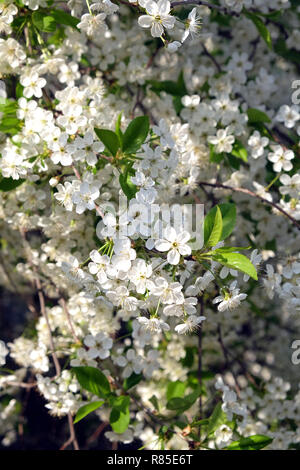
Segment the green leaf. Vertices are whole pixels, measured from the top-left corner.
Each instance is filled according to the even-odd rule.
[[[229,237],[233,230],[235,226],[236,222],[236,208],[235,204],[231,203],[224,203],[217,206],[221,209],[222,219],[222,223],[223,225],[222,232],[220,240],[224,240]]]
[[[181,111],[184,107],[182,103],[181,97],[179,96],[173,96],[173,105],[177,115],[179,115]]]
[[[15,117],[13,116],[5,116],[1,123],[0,124],[0,132],[4,132],[3,133],[15,135],[17,133],[18,133],[21,128],[21,121]]]
[[[74,421],[74,425],[75,424],[81,420],[86,416],[100,407],[104,404],[104,401],[96,401],[91,403],[90,403],[79,408],[79,409],[76,414]]]
[[[77,29],[77,25],[80,21],[79,19],[62,10],[58,9],[55,9],[50,12],[53,17],[56,21],[58,23],[65,25],[70,26]]]
[[[247,163],[248,160],[248,154],[246,149],[243,145],[239,140],[236,140],[233,147],[231,154]]]
[[[241,165],[241,160],[231,154],[228,154],[227,152],[226,156],[228,160],[230,167],[234,169],[235,170],[239,170]]]
[[[118,136],[120,147],[122,147],[123,137],[123,133],[121,129],[121,125],[122,113],[122,111],[118,116],[116,123],[115,130],[117,136]]]
[[[20,179],[16,180],[10,177],[8,178],[1,178],[0,181],[0,191],[7,192],[13,190],[25,182],[25,179]]]
[[[124,193],[127,197],[129,200],[133,198],[138,190],[137,186],[132,183],[131,178],[134,174],[135,174],[133,169],[132,171],[132,164],[126,167],[124,173],[121,173],[119,177],[119,182],[122,189]]]
[[[117,134],[110,130],[106,129],[100,129],[94,128],[95,132],[98,137],[102,142],[110,153],[114,156],[116,156],[117,152],[120,147],[119,139],[117,135]]]
[[[155,92],[159,95],[161,91],[171,95],[175,97],[182,97],[188,93],[184,80],[184,76],[183,71],[181,71],[176,82],[174,81],[169,80],[161,81],[149,80],[147,83],[151,84],[151,90]]]
[[[172,398],[168,401],[166,406],[168,410],[177,411],[177,414],[180,414],[189,409],[195,402],[201,393],[198,387],[195,391],[188,395],[182,398],[178,397],[174,397]]]
[[[262,20],[258,16],[253,13],[251,13],[248,11],[244,11],[245,16],[253,22],[257,29],[261,37],[263,38],[269,49],[272,49],[272,41],[271,36],[269,31]]]
[[[19,81],[16,86],[16,98],[18,99],[22,97],[23,97],[23,92],[24,88]]]
[[[184,73],[182,69],[181,72],[180,72],[177,80],[177,84],[180,94],[180,96],[183,96],[188,94],[188,91],[185,84],[184,79]]]
[[[138,374],[132,373],[131,376],[125,379],[123,385],[123,389],[126,391],[135,386],[143,379],[143,375],[142,374]]]
[[[207,435],[209,435],[213,433],[218,427],[225,423],[225,422],[227,418],[226,414],[222,409],[222,404],[223,403],[219,402],[214,409],[213,413],[212,414],[209,419],[209,424],[207,430]]]
[[[251,249],[251,246],[247,246],[249,247],[225,247],[219,248],[213,251],[209,252],[209,254],[214,254],[221,253],[219,254],[226,253],[238,252],[241,250],[247,250]]]
[[[258,450],[262,449],[272,443],[273,439],[267,436],[261,435],[253,435],[233,442],[224,449],[229,450]]]
[[[209,144],[210,150],[210,162],[215,163],[219,163],[224,159],[225,155],[224,153],[216,153],[215,150],[215,146],[213,144]]]
[[[184,96],[184,95],[181,90],[179,85],[175,82],[170,80],[160,81],[150,80],[147,82],[151,84],[151,90],[157,93],[158,94],[163,91],[164,92],[171,95],[176,96]]]
[[[223,253],[221,254],[217,253],[212,255],[212,259],[229,268],[237,270],[247,274],[255,280],[257,280],[257,273],[255,267],[247,257],[241,254],[237,253]]]
[[[274,46],[274,49],[276,53],[277,54],[283,57],[284,57],[285,60],[289,61],[298,65],[300,60],[300,52],[295,49],[291,49],[287,46],[286,42],[283,38],[279,38],[276,42]]]
[[[3,98],[0,98],[0,112],[1,112],[6,115],[12,114],[13,113],[15,114],[18,107],[18,105],[16,101],[11,100]],[[3,120],[3,115],[2,118]]]
[[[73,367],[72,370],[75,373],[76,377],[82,388],[102,398],[110,394],[111,390],[110,389],[110,385],[105,375],[101,371],[97,369],[92,367],[87,366],[85,367]]]
[[[206,246],[215,246],[220,240],[222,233],[223,226],[222,219],[222,215],[219,206],[215,206],[206,216],[204,222],[204,241]]]
[[[130,400],[129,396],[122,395],[118,397],[114,400],[113,405],[110,416],[110,423],[114,432],[121,434],[127,430],[130,420],[130,412],[129,408]]]
[[[56,30],[53,35],[50,36],[47,40],[47,44],[53,44],[56,46],[60,46],[64,39],[67,37],[64,30],[64,27],[60,26],[62,27],[57,26]]]
[[[166,396],[168,401],[175,397],[183,397],[186,387],[186,383],[185,383],[178,380],[177,381],[171,382],[168,383]]]
[[[149,400],[153,405],[155,409],[159,412],[159,403],[157,398],[156,395],[153,395]]]
[[[56,29],[56,25],[57,27],[56,21],[54,17],[49,15],[46,15],[39,11],[35,11],[32,15],[32,20],[35,27],[39,30],[43,32],[54,32]]]
[[[123,136],[122,150],[126,153],[135,153],[141,146],[144,142],[148,134],[149,130],[149,116],[139,116],[130,122]]]
[[[249,108],[247,111],[248,119],[248,124],[262,123],[265,122],[270,123],[271,121],[267,114],[257,109],[253,108]]]

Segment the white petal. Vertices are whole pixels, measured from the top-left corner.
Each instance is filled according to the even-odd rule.
[[[141,27],[146,28],[150,28],[153,22],[153,19],[148,15],[143,15],[138,18],[138,23]]]
[[[155,247],[157,250],[162,252],[170,250],[171,246],[172,246],[170,242],[166,240],[161,239],[156,241],[155,242]]]
[[[153,22],[151,30],[151,35],[154,37],[160,37],[163,33],[163,27],[160,23],[154,22]]]
[[[174,249],[173,249],[169,251],[167,257],[168,262],[173,265],[177,265],[179,263],[180,259],[180,255],[178,251]]]

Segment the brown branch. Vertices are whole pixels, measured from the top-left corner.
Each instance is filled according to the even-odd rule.
[[[71,331],[73,338],[76,343],[81,344],[81,342],[77,336],[71,318],[69,311],[67,307],[65,299],[62,297],[59,302],[61,305],[63,309],[65,314]]]
[[[176,1],[171,3],[171,7],[173,8],[177,6],[194,5],[205,6],[211,9],[215,9],[221,13],[226,14],[231,16],[240,17],[240,13],[233,11],[228,10],[228,8],[211,3],[205,1],[195,0],[186,0],[184,1]]]
[[[87,440],[87,444],[89,444],[98,438],[99,436],[103,431],[109,424],[108,422],[104,422],[100,424],[94,432]]]
[[[136,103],[135,107],[139,107],[144,114],[149,116],[151,122],[156,125],[158,124],[157,121],[150,111],[148,110],[142,102],[141,100],[138,100]],[[134,93],[128,85],[126,86],[127,90],[131,96],[132,98],[134,95]]]
[[[71,413],[68,413],[68,423],[70,432],[70,436],[68,440],[60,447],[60,450],[65,450],[72,442],[75,450],[80,450],[79,447],[75,432],[73,421],[73,419]]]
[[[202,46],[204,54],[205,55],[212,61],[216,68],[219,74],[220,73],[222,72],[222,69],[220,65],[212,54],[209,52],[204,44],[202,44]]]
[[[222,350],[225,361],[225,365],[228,369],[229,367],[230,362],[229,359],[229,354],[225,345],[223,341],[220,324],[219,326],[218,324],[218,330],[217,328],[218,334],[218,340]],[[240,390],[237,379],[233,370],[230,370],[235,382],[235,387],[238,397],[240,393]]]
[[[209,186],[209,187],[222,189],[229,190],[234,192],[238,192],[246,194],[252,197],[258,198],[260,200],[264,203],[273,207],[280,212],[290,219],[292,223],[296,226],[299,231],[300,229],[300,225],[296,220],[296,219],[289,214],[283,209],[275,203],[272,202],[257,194],[252,191],[245,188],[235,187],[233,187],[219,183],[198,182],[200,186]]]
[[[36,287],[38,295],[40,307],[40,310],[45,320],[49,334],[49,339],[51,352],[56,372],[56,376],[59,376],[61,372],[61,368],[55,351],[54,343],[50,324],[48,316],[46,309],[45,300],[40,280],[37,268],[34,264],[32,260],[31,253],[31,248],[28,243],[26,239],[26,235],[24,229],[21,229],[20,231],[23,241],[28,261],[35,275],[34,279],[34,283]]]

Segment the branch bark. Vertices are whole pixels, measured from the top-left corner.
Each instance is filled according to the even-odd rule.
[[[171,3],[171,7],[173,8],[177,6],[194,5],[205,6],[211,9],[217,10],[221,13],[226,14],[232,16],[239,17],[240,15],[241,14],[234,11],[228,10],[228,8],[204,1],[196,0],[187,0],[185,1],[176,1]]]
[[[257,198],[263,202],[263,203],[271,206],[283,214],[290,219],[294,226],[299,230],[300,230],[300,225],[294,217],[293,217],[289,214],[283,209],[275,203],[272,202],[255,193],[252,191],[245,188],[235,187],[233,187],[219,183],[198,182],[200,186],[208,186],[213,188],[220,189],[230,190],[230,191],[243,193],[249,195],[249,196]]]

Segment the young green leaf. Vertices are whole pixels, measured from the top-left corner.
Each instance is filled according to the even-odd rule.
[[[118,136],[120,147],[122,147],[123,137],[123,133],[121,129],[121,125],[122,113],[122,111],[118,116],[116,123],[115,130],[117,136]]]
[[[43,32],[53,32],[56,30],[56,26],[57,26],[55,18],[51,15],[46,15],[42,13],[39,11],[35,11],[32,15],[32,21],[35,27],[39,30]]]
[[[72,370],[75,373],[76,377],[82,388],[102,398],[110,394],[111,390],[110,389],[110,385],[106,377],[100,370],[93,367],[85,366],[86,367],[73,367]]]
[[[185,383],[178,380],[177,381],[171,382],[169,382],[167,388],[167,392],[166,396],[168,401],[175,397],[183,397],[186,387],[186,383]]]
[[[265,123],[270,123],[271,121],[267,114],[257,109],[253,108],[249,108],[247,111],[248,119],[248,124],[262,123],[267,122]]]
[[[132,165],[126,167],[125,172],[120,174],[119,178],[119,182],[122,189],[124,193],[130,201],[135,195],[137,191],[137,186],[132,183],[131,178],[134,174],[134,172],[131,167]]]
[[[220,237],[218,241],[222,241],[229,237],[233,230],[235,226],[236,220],[236,208],[235,204],[231,203],[226,203],[220,204],[218,206],[214,206],[205,217],[204,228],[204,239],[206,240],[209,235],[210,231],[212,228],[212,224],[217,212],[217,207],[218,207],[221,212],[222,220],[222,231]]]
[[[22,184],[25,180],[26,179],[20,179],[16,180],[10,177],[8,178],[1,178],[0,181],[0,191],[7,192],[12,190],[16,188]]]
[[[212,144],[209,145],[210,149],[210,162],[215,163],[219,163],[224,159],[225,155],[224,153],[216,153],[215,148],[216,147]]]
[[[159,406],[158,397],[157,399],[156,395],[152,395],[152,396],[149,400],[153,405],[155,409],[159,412]]]
[[[117,152],[120,147],[120,144],[118,136],[112,131],[107,129],[102,129],[94,128],[95,132],[98,137],[102,142],[110,153],[114,156],[116,156]]]
[[[236,140],[233,147],[231,154],[237,158],[243,160],[241,161],[247,162],[248,160],[248,154],[246,149],[243,145],[239,140]]]
[[[222,223],[223,225],[222,232],[220,240],[224,240],[230,236],[235,226],[236,222],[236,208],[235,204],[231,203],[224,203],[218,205],[221,211],[222,217]]]
[[[204,241],[206,246],[214,246],[220,241],[223,227],[221,210],[220,210],[219,206],[215,206],[206,216],[204,222]]]
[[[257,274],[256,269],[249,259],[245,256],[241,254],[237,253],[224,252],[222,253],[217,253],[212,255],[212,259],[229,268],[240,271],[247,274],[255,280],[257,280]]]
[[[8,134],[14,135],[20,131],[21,127],[21,121],[15,117],[10,115],[6,116],[5,117],[0,124],[0,132],[2,132]]]
[[[97,401],[90,403],[79,408],[79,409],[76,414],[74,421],[74,425],[75,424],[81,420],[86,416],[94,411],[100,407],[104,404],[104,401]]]
[[[166,406],[168,410],[177,411],[177,414],[180,414],[189,409],[195,402],[199,396],[200,392],[199,388],[195,390],[195,391],[184,397],[174,397],[170,399],[167,403],[167,406]]]
[[[144,142],[148,134],[149,130],[149,116],[139,116],[130,122],[123,136],[122,149],[124,153],[135,153],[141,146]]]
[[[138,374],[132,373],[131,376],[125,379],[123,385],[123,389],[126,391],[138,384],[143,378],[143,376],[142,374]]]
[[[228,446],[224,449],[229,450],[259,450],[264,448],[270,444],[272,443],[273,439],[267,436],[261,435],[255,435],[244,438],[244,437],[239,440],[233,442]]]
[[[110,415],[110,424],[114,432],[121,434],[127,430],[130,420],[130,412],[129,408],[130,400],[129,396],[121,395],[114,400],[112,409]]]
[[[207,435],[209,435],[213,433],[216,429],[224,423],[225,423],[227,415],[226,414],[222,409],[222,404],[223,403],[219,402],[214,409],[212,414],[209,419],[209,424],[207,430]]]
[[[81,21],[77,18],[62,10],[58,9],[55,9],[50,12],[53,17],[56,21],[58,23],[64,25],[70,26],[75,29],[77,29],[77,24]]]
[[[246,17],[251,20],[256,27],[261,37],[263,38],[269,49],[272,49],[272,42],[271,35],[269,31],[260,17],[255,14],[248,11],[244,11]]]

